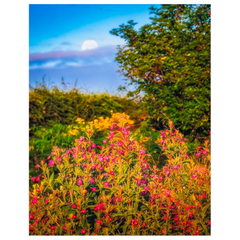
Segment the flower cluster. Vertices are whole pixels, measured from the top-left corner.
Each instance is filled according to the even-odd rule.
[[[206,141],[205,146],[200,148],[193,154],[189,153],[183,136],[170,125],[170,130],[161,131],[157,142],[168,157],[168,162],[162,169],[150,164],[149,160],[152,156],[144,148],[142,143],[132,139],[128,126],[124,126],[124,116],[122,116],[121,124],[111,123],[108,139],[104,140],[102,146],[97,147],[90,137],[81,137],[75,140],[75,146],[68,150],[54,147],[53,151],[46,161],[42,161],[40,168],[42,173],[31,180],[35,182],[29,193],[29,227],[30,235],[170,235],[210,235],[210,144]],[[201,151],[200,157],[195,155]]]
[[[83,132],[87,131],[94,131],[98,132],[99,131],[103,131],[110,128],[114,123],[116,123],[120,124],[120,122],[124,125],[130,125],[134,123],[134,121],[130,119],[130,116],[124,113],[115,113],[111,112],[111,117],[109,118],[110,117],[103,118],[105,117],[100,117],[89,122],[85,122],[83,119],[79,118],[76,119],[76,122],[81,126],[73,126],[69,125],[68,127],[70,128],[69,133],[69,134],[73,136],[77,136],[79,133],[79,131]]]

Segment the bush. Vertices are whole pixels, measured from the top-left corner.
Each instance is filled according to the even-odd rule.
[[[42,161],[38,167],[42,172],[30,181],[34,183],[30,190],[29,207],[30,235],[210,235],[210,148],[209,141],[205,141],[205,146],[198,147],[196,155],[191,155],[188,151],[185,138],[177,131],[173,129],[172,122],[169,130],[163,131],[156,142],[169,160],[162,170],[155,166],[151,166],[148,161],[152,157],[144,148],[142,143],[134,140],[124,122],[120,121],[119,125],[113,124],[102,146],[97,146],[91,139],[91,130],[86,138],[82,137],[75,140],[75,146],[68,150],[55,147],[46,161]]]
[[[122,74],[129,85],[133,85],[135,87],[133,91],[128,91],[128,96],[135,98],[140,94],[143,94],[143,100],[150,116],[152,117],[152,124],[159,130],[171,119],[179,130],[193,140],[200,137],[207,137],[210,130],[210,95],[211,91],[210,70],[211,57],[210,52],[211,43],[210,39],[211,35],[211,5],[200,4],[196,5],[192,4],[166,4],[155,8],[150,8],[152,16],[150,24],[145,24],[138,30],[134,29],[136,24],[132,19],[126,24],[119,25],[119,28],[112,29],[110,33],[124,39],[126,44],[119,46],[119,50],[115,59],[118,63]],[[125,87],[120,87],[121,91]]]
[[[51,121],[51,126],[37,126],[30,129],[29,153],[30,169],[34,169],[34,165],[39,164],[41,159],[47,158],[53,146],[58,146],[58,147],[67,149],[71,147],[75,142],[75,138],[80,136],[91,130],[92,137],[94,137],[96,143],[101,144],[103,140],[106,135],[105,130],[109,128],[114,122],[118,123],[120,119],[124,119],[126,124],[133,124],[134,122],[129,116],[124,113],[114,113],[110,111],[112,117],[100,117],[93,120],[94,121],[86,122],[82,118],[77,118],[75,123],[71,125],[67,125],[57,124]]]
[[[73,124],[76,118],[81,118],[87,121],[93,121],[97,117],[111,117],[111,111],[116,112],[124,112],[137,120],[144,114],[140,108],[141,104],[139,104],[135,101],[133,101],[126,97],[118,95],[113,95],[106,93],[83,93],[76,88],[66,91],[60,90],[56,87],[49,89],[44,85],[42,85],[31,89],[29,93],[29,121],[30,129],[34,126],[49,126],[52,122],[66,125]]]

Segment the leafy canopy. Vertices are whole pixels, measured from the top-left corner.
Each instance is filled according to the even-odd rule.
[[[138,31],[133,28],[137,24],[133,20],[129,21],[127,25],[123,24],[117,28],[110,31],[111,34],[118,36],[124,39],[127,45],[122,46],[118,46],[118,52],[115,61],[119,63],[120,70],[128,84],[135,86],[135,90],[127,92],[129,96],[135,97],[143,93],[143,100],[146,104],[149,114],[152,118],[152,123],[158,129],[163,127],[169,118],[174,122],[175,126],[181,130],[184,134],[193,139],[197,137],[208,136],[210,128],[210,39],[211,31],[210,26],[211,18],[211,5],[162,5],[158,8],[151,7],[151,24],[147,24],[141,27]],[[125,89],[121,85],[118,89]]]

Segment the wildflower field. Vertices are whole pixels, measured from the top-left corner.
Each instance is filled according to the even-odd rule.
[[[199,142],[190,143],[174,126],[173,122],[169,121],[168,125],[160,131],[153,130],[143,119],[138,128],[133,128],[134,122],[128,114],[110,111],[110,117],[99,116],[91,121],[87,121],[78,116],[72,124],[66,125],[60,123],[32,126],[29,144],[30,157],[29,220],[29,235],[210,235],[211,220],[210,203],[211,176],[210,143],[210,136]]]
[[[29,96],[29,235],[211,235],[211,124],[210,120],[211,94],[210,68],[211,64],[211,4],[166,4],[150,7],[150,23],[136,28],[137,21],[131,20],[109,31],[111,35],[121,38],[126,44],[116,46],[117,51],[115,58],[119,70],[127,85],[117,87],[123,94],[116,95],[105,93],[83,93],[76,88],[60,90],[56,87],[48,88],[43,84],[30,89]],[[76,60],[74,55],[74,66]]]

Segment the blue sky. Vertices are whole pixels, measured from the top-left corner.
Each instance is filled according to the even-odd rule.
[[[37,5],[29,4],[29,82],[33,87],[36,81],[40,82],[44,74],[46,82],[54,82],[54,85],[60,86],[62,76],[72,87],[76,79],[78,79],[78,86],[86,87],[90,91],[106,91],[116,92],[119,85],[124,85],[123,77],[117,72],[118,66],[114,59],[117,52],[116,46],[126,44],[120,37],[113,36],[108,32],[114,28],[118,28],[122,23],[127,24],[127,21],[132,20],[138,23],[135,27],[137,29],[146,23],[150,23],[150,19],[149,8],[153,5],[141,4],[122,4],[110,5],[104,4],[100,5],[94,4],[86,4],[78,5],[74,4],[66,5]],[[82,46],[85,40],[93,40],[98,44],[98,48],[82,50]]]

